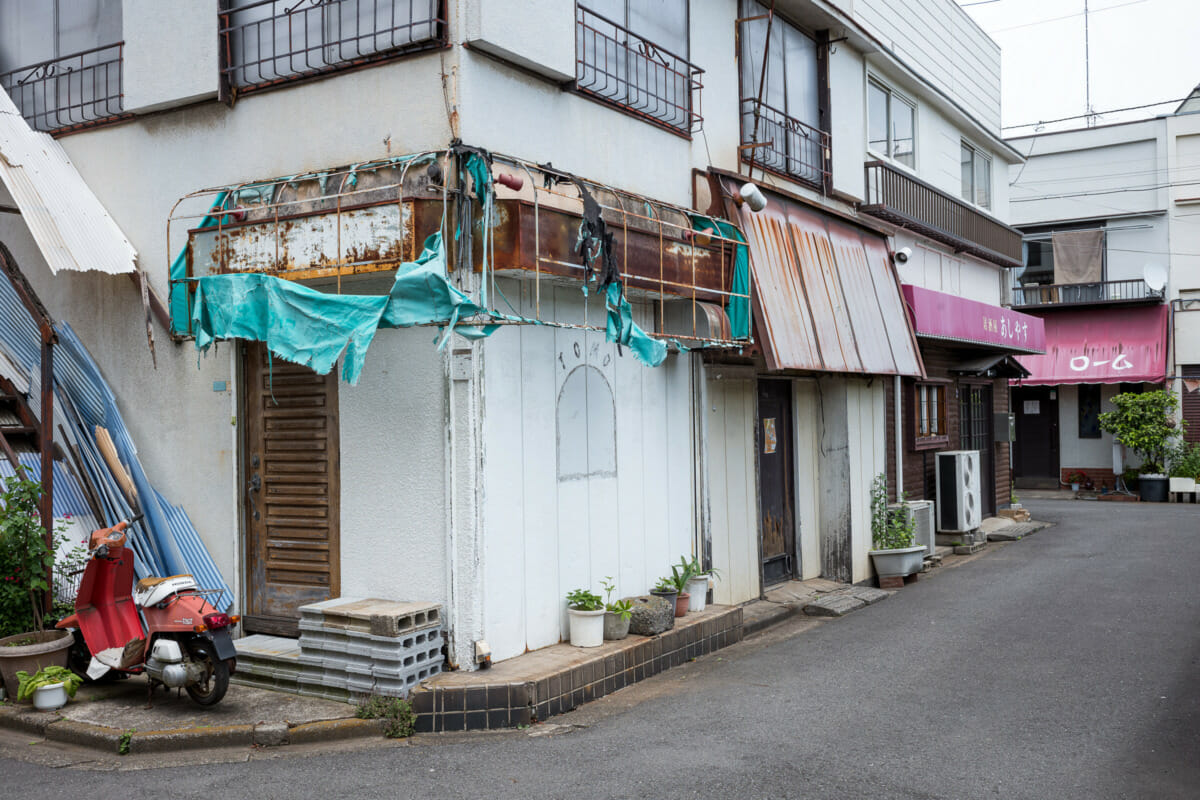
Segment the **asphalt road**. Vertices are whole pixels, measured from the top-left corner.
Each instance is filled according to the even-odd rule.
[[[827,624],[788,626],[655,678],[527,731],[425,736],[408,743],[333,750],[292,748],[225,756],[242,762],[162,768],[177,759],[95,763],[61,752],[0,759],[0,796],[19,797],[375,798],[676,797],[727,798],[1200,798],[1200,601],[1195,574],[1200,566],[1200,507],[1043,500],[1028,503],[1037,518],[1057,525],[1017,543],[989,547],[985,555],[912,584],[888,600]]]

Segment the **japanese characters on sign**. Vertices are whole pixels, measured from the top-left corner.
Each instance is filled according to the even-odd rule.
[[[1029,323],[1018,318],[1010,318],[1007,314],[997,317],[985,316],[981,319],[984,332],[998,335],[1001,339],[1025,344],[1029,343]]]
[[[1092,359],[1087,355],[1080,355],[1072,357],[1069,364],[1070,369],[1076,372],[1081,372],[1085,371],[1091,367],[1099,367],[1111,364],[1111,369],[1117,371],[1132,369],[1134,366],[1126,357],[1122,352],[1113,359],[1097,360]]]

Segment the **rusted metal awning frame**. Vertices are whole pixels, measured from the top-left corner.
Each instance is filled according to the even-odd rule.
[[[516,190],[494,180],[491,199],[532,218],[532,260],[496,265],[496,227],[488,229],[472,256],[488,301],[485,314],[458,321],[463,326],[538,324],[560,328],[604,332],[606,320],[588,320],[588,303],[583,324],[542,319],[541,293],[543,280],[587,279],[587,267],[561,256],[575,253],[572,246],[561,252],[548,252],[541,237],[552,215],[580,217],[584,190],[596,200],[611,230],[619,234],[616,244],[622,280],[628,290],[640,291],[657,302],[657,322],[651,336],[689,346],[744,348],[753,344],[753,337],[732,338],[724,307],[735,299],[751,300],[753,286],[745,294],[732,290],[735,248],[745,244],[720,233],[715,224],[697,235],[690,220],[695,211],[641,196],[523,159],[490,153],[494,179],[506,174],[519,176],[528,183]],[[343,292],[342,279],[361,273],[393,270],[403,261],[416,259],[425,234],[440,230],[449,252],[456,247],[457,214],[452,201],[465,195],[473,200],[474,226],[481,226],[481,192],[469,185],[458,185],[458,157],[453,150],[438,150],[372,161],[329,170],[194,191],[177,200],[167,220],[168,254],[172,249],[172,225],[182,222],[189,227],[188,279],[197,277],[189,241],[199,230],[218,234],[247,225],[268,223],[274,226],[278,261],[281,226],[299,218],[331,213],[337,215],[337,256],[316,269],[270,273],[292,280],[335,279],[337,293]],[[341,237],[343,213],[385,204],[399,206],[397,241],[402,246],[364,258],[343,258]],[[532,271],[534,316],[531,320],[497,308],[496,272],[512,276]],[[637,275],[630,268],[630,235],[658,240],[658,277]],[[681,299],[691,303],[691,333],[665,331],[665,304]],[[720,286],[697,284],[698,254],[730,265],[727,281],[722,273]],[[399,180],[390,185],[395,192],[383,200],[388,185],[354,186],[349,178],[385,168],[399,168]],[[278,200],[282,187],[316,179],[334,188],[317,196]],[[677,277],[667,276],[665,252],[668,247],[688,255],[675,258]],[[239,197],[267,195],[270,201],[251,208],[237,208]],[[436,162],[444,179],[437,185],[422,176]],[[442,203],[439,213],[420,212],[419,205],[433,198]],[[220,272],[247,271],[237,269],[222,257]],[[451,254],[449,270],[459,260]]]
[[[52,557],[54,552],[53,479],[54,446],[53,433],[53,402],[54,396],[53,349],[58,340],[51,318],[40,299],[29,284],[9,249],[0,241],[0,270],[9,281],[39,330],[40,340],[40,419],[38,437],[41,462],[41,494],[39,512],[47,547]],[[11,460],[18,475],[22,475],[24,471],[6,442],[4,442],[5,455]],[[48,566],[46,575],[47,585],[53,586],[53,566]],[[47,592],[43,598],[44,610],[49,611],[51,594]]]

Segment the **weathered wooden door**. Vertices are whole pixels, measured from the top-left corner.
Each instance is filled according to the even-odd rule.
[[[758,412],[758,454],[760,485],[760,529],[764,586],[791,579],[795,572],[794,464],[792,456],[791,391],[790,382],[778,380],[759,381]]]
[[[323,377],[306,368],[273,357],[261,342],[243,344],[244,420],[245,562],[247,593],[244,623],[247,631],[293,636],[298,635],[299,606],[339,596],[339,461],[337,367]]]

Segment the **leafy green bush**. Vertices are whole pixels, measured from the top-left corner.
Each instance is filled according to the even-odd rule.
[[[42,593],[48,591],[47,572],[54,564],[53,550],[47,546],[38,513],[41,490],[40,484],[17,475],[5,479],[3,489],[0,493],[0,581],[0,637],[43,629],[42,608]]]
[[[1099,414],[1099,422],[1101,429],[1113,435],[1116,440],[1141,456],[1144,462],[1141,474],[1161,473],[1173,440],[1180,432],[1174,421],[1174,414],[1179,399],[1170,392],[1158,390],[1144,393],[1124,393],[1116,395],[1112,400],[1116,410]]]
[[[1169,477],[1196,478],[1200,477],[1200,443],[1190,443],[1181,441],[1168,453]]]
[[[384,735],[389,738],[404,738],[413,734],[415,729],[415,716],[408,702],[401,698],[372,695],[359,703],[356,709],[356,717],[362,719],[384,719]]]

